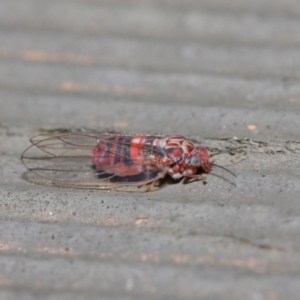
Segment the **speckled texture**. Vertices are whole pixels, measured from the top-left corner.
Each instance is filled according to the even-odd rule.
[[[196,1],[70,0],[0,0],[0,281],[0,299],[126,299],[250,299],[257,300],[298,299],[300,292],[300,111],[300,2],[272,0]],[[210,149],[246,146],[235,155],[223,154],[215,157],[217,163],[228,167],[237,177],[217,168],[212,171],[237,185],[208,174],[206,185],[196,182],[186,185],[181,183],[168,185],[154,192],[142,193],[72,189],[37,185],[25,180],[26,170],[19,159],[31,136],[56,128],[75,129],[113,130],[132,133],[181,134],[198,140]]]

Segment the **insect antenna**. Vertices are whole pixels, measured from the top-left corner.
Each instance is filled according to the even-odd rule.
[[[237,177],[233,172],[226,168],[222,166],[218,165],[214,163],[213,162],[213,166],[215,166],[222,169],[226,171],[235,177]]]
[[[217,177],[224,180],[225,181],[236,187],[236,184],[230,180],[220,175],[210,172],[209,174]]]

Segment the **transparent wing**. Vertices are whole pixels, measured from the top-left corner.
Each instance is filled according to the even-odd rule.
[[[33,138],[30,141],[32,145],[25,150],[21,157],[23,163],[32,174],[27,174],[27,179],[36,183],[81,188],[87,188],[108,189],[117,188],[121,186],[130,186],[145,185],[165,176],[169,164],[167,160],[164,165],[158,164],[156,158],[164,155],[162,149],[154,149],[149,147],[149,153],[153,154],[145,157],[141,160],[133,160],[132,168],[140,166],[141,172],[130,176],[125,176],[129,168],[117,166],[95,166],[93,163],[93,149],[96,145],[101,148],[101,141],[106,141],[115,137],[126,136],[122,134],[72,133],[63,133],[55,135],[40,135]],[[158,138],[162,136],[151,136],[151,138]]]

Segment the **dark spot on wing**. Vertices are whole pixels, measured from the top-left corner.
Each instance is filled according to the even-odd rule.
[[[118,143],[117,142],[116,150],[114,158],[114,160],[113,164],[117,164],[120,163],[121,160],[120,157],[121,152],[122,148],[122,144]]]
[[[126,176],[113,176],[110,180],[110,182],[115,183],[131,183],[140,182],[146,180],[147,180],[147,176],[145,172],[143,172],[136,175]]]
[[[107,139],[105,152],[103,156],[104,157],[109,157],[113,143],[112,141],[108,140]]]
[[[153,143],[154,139],[145,139],[144,144],[144,145],[149,146],[151,146]]]
[[[147,157],[153,154],[153,139],[145,139],[142,151],[142,155],[145,157]]]
[[[132,137],[120,137],[119,140],[120,144],[122,144],[123,148],[123,154],[122,161],[124,165],[129,166],[133,165],[133,161],[131,160],[130,153],[130,147],[132,147],[131,143],[132,139]]]
[[[157,177],[161,170],[150,170],[152,171],[147,171],[139,173],[139,174],[128,176],[114,176],[108,180],[111,182],[114,183],[136,183],[144,181],[148,181],[152,179],[154,180]]]

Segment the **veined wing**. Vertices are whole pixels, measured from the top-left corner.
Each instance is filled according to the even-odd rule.
[[[157,161],[153,158],[165,155],[162,150],[145,145],[143,146],[151,155],[145,155],[144,160],[132,160],[133,164],[132,167],[141,167],[141,173],[128,176],[128,167],[124,166],[102,165],[95,165],[93,161],[93,149],[97,146],[98,148],[105,147],[107,140],[113,140],[127,135],[119,134],[75,133],[64,133],[55,135],[40,135],[35,137],[30,140],[32,145],[23,152],[21,158],[25,166],[33,173],[37,176],[34,182],[44,184],[50,184],[80,188],[92,188],[107,189],[114,188],[118,186],[130,185],[135,186],[149,183],[165,176],[168,165],[167,161],[164,165],[158,166]],[[127,145],[126,138],[121,146]],[[138,144],[133,144],[134,147],[143,147]],[[117,151],[118,147],[114,147],[112,151]],[[151,136],[151,138],[161,138],[158,136]],[[112,156],[117,154],[114,152],[110,152]],[[148,167],[143,167],[147,161]],[[128,134],[127,137],[134,137]]]

